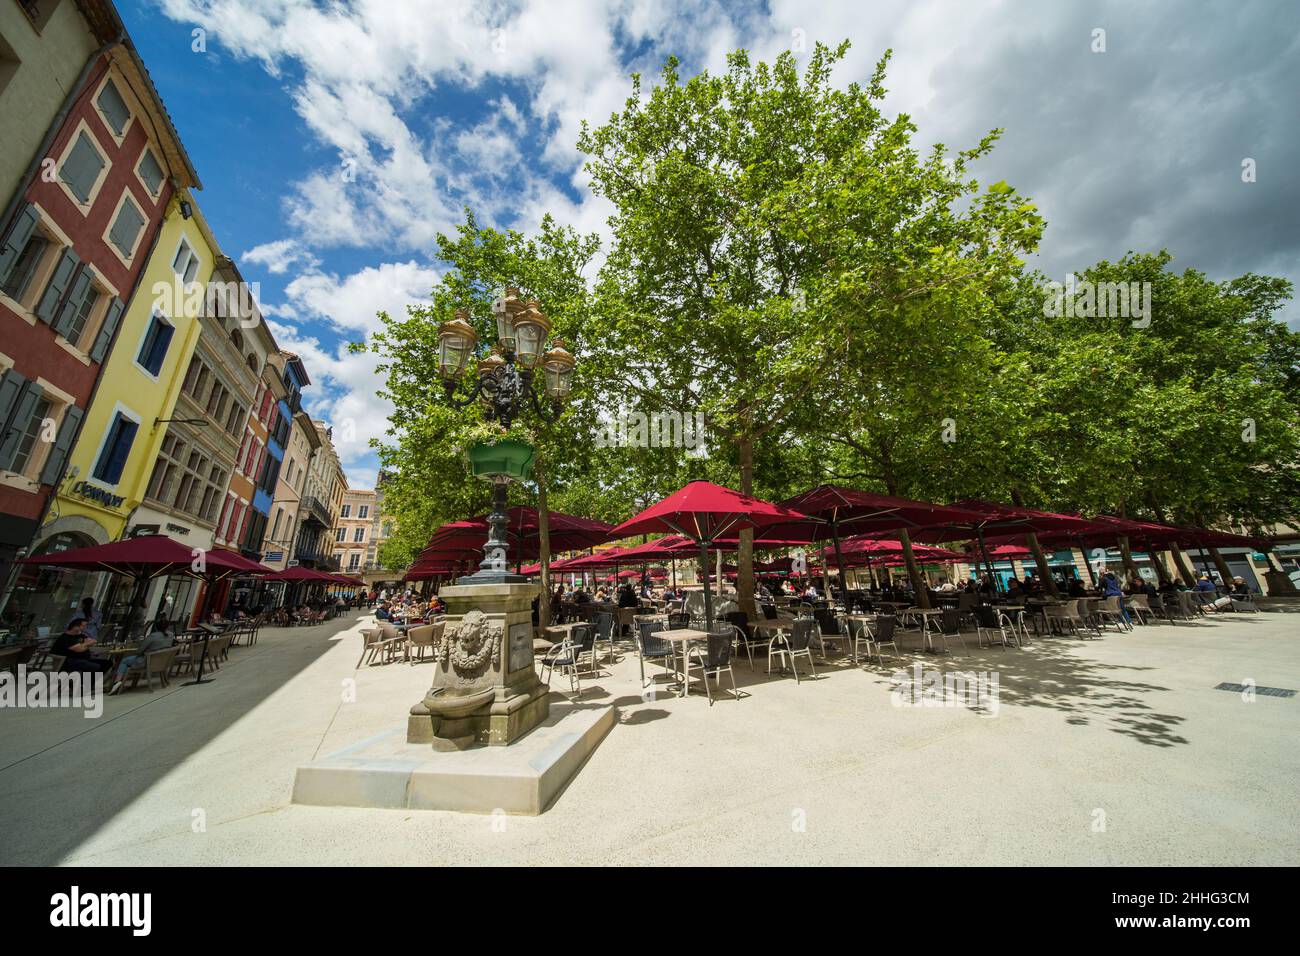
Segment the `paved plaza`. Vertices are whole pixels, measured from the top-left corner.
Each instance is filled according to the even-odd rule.
[[[643,699],[632,644],[570,705],[567,679],[554,679],[554,708],[614,706],[618,723],[549,810],[536,817],[296,806],[289,803],[295,767],[402,724],[407,707],[423,696],[434,665],[397,663],[357,668],[365,613],[310,627],[265,630],[255,646],[235,648],[211,684],[110,697],[99,720],[66,710],[0,710],[0,863],[97,865],[382,864],[1294,864],[1300,861],[1300,821],[1294,794],[1300,778],[1300,699],[1216,691],[1221,681],[1300,689],[1300,614],[1278,612],[1147,627],[1090,641],[1055,637],[1022,649],[985,648],[943,658],[920,653],[916,634],[905,636],[902,659],[862,667],[834,658],[803,683],[736,664],[744,699],[678,698],[661,675],[653,698]],[[997,708],[895,706],[890,676],[917,663],[924,668],[998,673]]]

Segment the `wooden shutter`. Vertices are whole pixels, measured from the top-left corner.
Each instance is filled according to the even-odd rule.
[[[8,424],[18,398],[27,382],[24,376],[11,369],[0,376],[0,433],[1,435]]]
[[[60,176],[81,203],[86,203],[105,162],[89,137],[83,130],[78,135],[77,141],[60,169]]]
[[[120,298],[114,297],[110,303],[101,327],[90,352],[92,360],[96,362],[102,362],[117,329],[124,306]]]
[[[43,390],[34,382],[28,381],[16,403],[14,412],[0,442],[0,470],[8,470],[11,466],[23,434],[27,427],[36,406],[43,394]]]
[[[173,326],[155,317],[158,326],[151,345],[150,353],[147,357],[146,368],[155,375],[159,374],[175,330]]]
[[[41,484],[54,484],[58,481],[65,462],[77,434],[79,426],[84,414],[83,410],[76,406],[69,406],[66,411],[55,443],[48,457],[40,478]]]
[[[115,133],[120,137],[123,133],[130,119],[130,111],[113,81],[109,79],[105,84],[97,100],[97,104]]]
[[[165,177],[162,169],[150,149],[146,148],[138,166],[138,171],[152,194],[157,195],[160,190]]]
[[[65,248],[48,284],[34,311],[37,317],[43,322],[52,323],[59,305],[80,264],[80,259],[71,248]]]
[[[92,280],[90,272],[83,265],[78,270],[72,284],[71,291],[65,298],[62,306],[58,311],[52,326],[55,332],[66,337],[71,328],[84,300]]]
[[[117,246],[123,257],[130,257],[144,222],[144,218],[129,199],[124,201],[119,211],[110,233],[110,241]]]
[[[129,456],[139,425],[118,413],[114,423],[109,442],[102,451],[100,460],[94,472],[96,478],[109,484],[115,484],[119,481],[126,462]]]
[[[39,216],[32,204],[25,204],[18,212],[3,245],[0,249],[0,284],[6,281],[15,262],[30,238],[39,220]]]

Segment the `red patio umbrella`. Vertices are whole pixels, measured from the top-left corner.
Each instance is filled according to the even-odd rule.
[[[727,535],[747,528],[760,529],[781,522],[800,522],[806,520],[805,516],[787,509],[703,480],[689,482],[681,489],[613,529],[611,537],[624,537],[637,534],[672,533],[683,535],[696,542],[702,564],[707,565],[709,544]],[[711,629],[713,620],[711,590],[706,576],[704,584],[706,626]]]

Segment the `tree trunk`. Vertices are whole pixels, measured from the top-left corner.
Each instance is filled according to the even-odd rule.
[[[909,578],[912,584],[917,606],[928,610],[931,606],[928,591],[915,558],[909,533],[904,529],[899,529],[899,539],[903,549],[903,555]]]
[[[754,550],[753,542],[754,536],[752,528],[740,531],[739,538],[737,584],[737,601],[739,610],[745,613],[750,620],[759,620],[760,616],[755,601],[755,581],[753,564]],[[753,495],[753,442],[748,436],[742,436],[739,441],[740,491],[746,495]]]
[[[1164,555],[1160,552],[1153,548],[1149,548],[1148,551],[1158,579],[1161,585],[1169,584],[1169,577],[1167,565],[1166,566]]]
[[[1225,587],[1231,587],[1233,576],[1231,569],[1221,554],[1217,547],[1207,547],[1205,549],[1218,569]]]
[[[539,627],[547,627],[550,623],[550,602],[551,596],[550,567],[549,515],[547,501],[547,489],[541,452],[535,452],[533,474],[538,490],[538,512],[541,592],[540,596],[538,621]]]
[[[1176,542],[1170,541],[1169,546],[1169,552],[1172,557],[1176,571],[1187,587],[1194,588],[1196,584],[1195,575],[1185,561],[1181,548]],[[1149,506],[1159,522],[1163,525],[1167,523],[1163,510],[1159,505],[1152,493],[1148,492],[1146,498]]]
[[[1123,564],[1131,579],[1136,578],[1140,579],[1137,567],[1132,555],[1131,549],[1128,537],[1124,535],[1120,535],[1117,539],[1120,552]]]

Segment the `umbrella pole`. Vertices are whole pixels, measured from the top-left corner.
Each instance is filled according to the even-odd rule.
[[[984,535],[982,527],[977,527],[977,535],[980,549],[984,560],[986,572],[994,585],[996,591],[1000,590],[997,578],[986,547]]]
[[[706,631],[712,631],[712,603],[708,570],[708,542],[700,539],[699,546],[701,566],[704,573],[704,587]]]
[[[842,551],[840,538],[837,528],[837,524],[833,522],[831,525],[835,555],[842,589],[847,590],[847,576]]]

